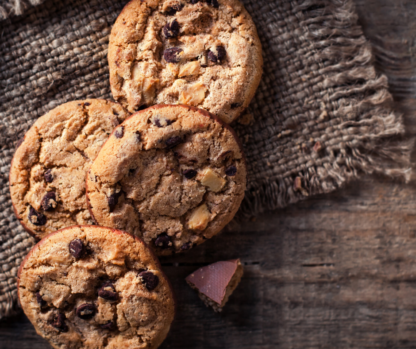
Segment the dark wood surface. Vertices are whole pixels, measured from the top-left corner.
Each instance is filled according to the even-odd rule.
[[[162,264],[175,289],[178,303],[177,318],[162,348],[239,348],[416,348],[416,180],[407,185],[373,177],[358,181],[333,194],[315,198],[286,209],[266,214],[254,221],[240,226],[234,225],[226,232],[187,255],[162,260]],[[416,0],[356,0],[360,20],[373,45],[378,69],[388,75],[397,106],[404,114],[409,135],[416,135],[416,107],[415,62]],[[217,314],[204,306],[197,296],[185,283],[184,278],[200,265],[240,257],[245,265],[245,276],[222,313]],[[24,315],[0,321],[0,349],[49,348],[48,344],[38,336]]]

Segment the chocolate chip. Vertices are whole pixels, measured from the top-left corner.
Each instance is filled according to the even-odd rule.
[[[161,233],[156,239],[155,242],[155,246],[160,247],[158,248],[166,249],[172,246],[172,242],[170,237],[165,233]]]
[[[172,120],[164,118],[155,118],[154,120],[154,124],[158,127],[160,128],[168,126],[172,124],[173,122]]]
[[[173,5],[165,11],[165,15],[166,14],[170,16],[172,16],[174,15],[178,12],[182,10],[184,6],[183,4],[179,3],[180,4],[175,4]]]
[[[183,142],[182,138],[178,136],[174,136],[170,138],[168,138],[165,142],[165,143],[168,148],[172,148],[178,145]]]
[[[110,213],[113,212],[118,202],[118,200],[121,195],[121,190],[120,192],[111,194],[107,199],[109,207],[109,211]]]
[[[171,47],[173,48],[166,49],[164,52],[164,59],[169,63],[176,63],[180,62],[181,58],[180,55],[183,51],[183,50],[177,47]]]
[[[120,126],[122,127],[117,128],[115,132],[114,133],[115,137],[119,139],[123,137],[124,135],[124,126]]]
[[[163,31],[165,37],[168,38],[175,38],[179,35],[180,27],[178,22],[175,18],[172,22],[169,22],[164,26]]]
[[[85,247],[83,243],[80,239],[75,239],[71,241],[69,245],[69,251],[72,256],[76,259],[78,259],[82,258],[85,252]]]
[[[216,46],[215,50],[214,51],[210,50],[208,52],[208,59],[214,63],[221,63],[221,62],[226,56],[226,51],[224,47],[222,46]]]
[[[139,142],[141,141],[141,135],[140,131],[137,131],[135,132],[136,136],[136,141]]]
[[[91,103],[87,102],[83,105],[88,106],[90,106]]]
[[[66,324],[65,325],[65,320],[66,318],[64,314],[60,313],[53,313],[49,320],[50,325],[51,325],[57,329],[61,332],[67,332],[68,330],[68,328]]]
[[[197,174],[197,171],[195,170],[189,169],[185,169],[187,170],[183,170],[183,172],[182,172],[185,178],[189,179],[193,179]]]
[[[158,285],[159,284],[159,280],[158,276],[149,271],[143,271],[139,273],[140,278],[141,276],[142,281],[148,290],[151,291],[155,289]]]
[[[44,176],[45,182],[50,183],[54,180],[53,179],[52,170],[51,169],[47,170],[44,174]]]
[[[93,318],[96,313],[97,310],[94,304],[85,303],[85,304],[80,305],[76,310],[76,315],[82,319],[83,319],[87,320]]]
[[[114,331],[116,328],[115,324],[111,321],[108,322],[108,323],[100,325],[101,328],[104,329],[112,331]]]
[[[186,243],[181,246],[181,250],[183,250],[183,251],[191,249],[192,245],[192,243],[190,242],[188,242]]]
[[[55,192],[47,192],[45,196],[43,198],[41,202],[41,206],[44,211],[49,211],[54,209],[57,205]]]
[[[237,168],[233,165],[230,166],[225,170],[225,174],[228,176],[235,176],[237,172]]]
[[[36,294],[36,297],[37,303],[41,306],[39,307],[43,308],[47,307],[47,303],[42,297],[38,291]]]
[[[219,5],[218,0],[206,0],[207,3],[212,6],[216,8],[219,8]]]
[[[242,104],[240,103],[232,103],[231,106],[232,109],[235,109],[241,107]]]
[[[32,206],[30,206],[28,218],[30,222],[36,226],[42,226],[46,224],[47,219],[45,215],[41,213],[36,211]]]
[[[98,291],[98,296],[106,300],[112,301],[116,301],[118,299],[118,295],[116,291],[112,282],[110,281],[108,281],[104,283]]]

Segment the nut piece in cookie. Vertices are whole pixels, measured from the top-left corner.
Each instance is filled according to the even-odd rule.
[[[220,312],[239,283],[243,274],[243,267],[239,259],[236,260],[222,261],[206,266],[195,271],[186,278],[187,283],[194,289],[198,291],[199,296],[207,306],[211,306],[216,312]]]

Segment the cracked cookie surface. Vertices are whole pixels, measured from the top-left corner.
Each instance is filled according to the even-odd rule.
[[[67,349],[83,348],[88,349],[144,348],[148,349],[157,348],[166,337],[174,316],[174,302],[171,288],[159,265],[157,259],[143,241],[124,232],[102,227],[90,226],[75,226],[52,233],[39,242],[31,251],[22,263],[18,275],[18,289],[21,306],[38,333],[50,342],[54,348]]]
[[[109,52],[110,83],[113,97],[131,112],[138,111],[141,107],[156,104],[185,104],[202,108],[217,116],[228,124],[236,119],[248,106],[260,82],[263,62],[260,43],[254,23],[242,4],[237,0],[133,0],[127,4],[115,22],[110,37]]]
[[[98,224],[123,230],[140,237],[153,248],[158,255],[166,255],[176,252],[183,252],[219,233],[234,216],[241,204],[246,186],[246,167],[241,148],[235,136],[230,128],[205,111],[187,106],[179,106],[162,105],[151,107],[137,113],[118,126],[100,151],[87,176],[87,199],[90,210]]]
[[[26,134],[23,141],[16,151],[12,163],[10,173],[10,188],[11,196],[16,215],[27,231],[36,237],[41,238],[49,233],[72,225],[87,224],[93,223],[86,204],[85,191],[85,179],[86,173],[101,147],[118,124],[125,120],[129,114],[120,104],[108,101],[91,99],[66,103],[54,109],[38,119]]]

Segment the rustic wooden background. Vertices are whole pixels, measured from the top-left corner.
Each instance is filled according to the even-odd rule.
[[[382,178],[367,178],[333,194],[319,197],[286,209],[267,214],[241,227],[236,226],[186,256],[162,260],[164,268],[173,283],[178,299],[178,314],[169,336],[161,348],[201,349],[216,348],[238,349],[249,348],[416,348],[416,181],[408,185],[392,182]],[[416,36],[416,0],[356,0],[361,23],[373,45],[378,69],[389,77],[397,108],[404,113],[409,135],[416,135]],[[244,278],[223,312],[219,315],[205,307],[194,292],[186,285],[184,278],[200,265],[240,257],[246,266]],[[24,315],[0,321],[0,349],[50,348],[48,344],[38,336]]]

